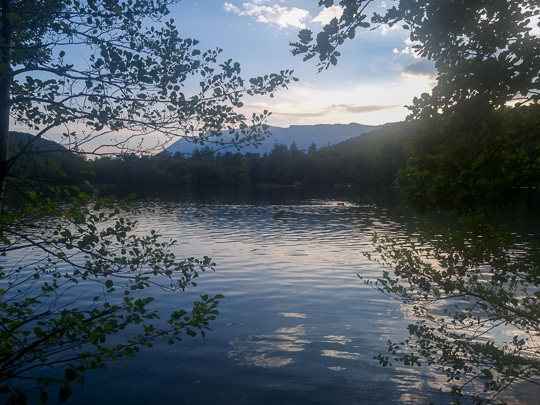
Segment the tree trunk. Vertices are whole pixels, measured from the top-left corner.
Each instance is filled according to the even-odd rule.
[[[4,195],[4,187],[8,169],[8,160],[10,117],[10,111],[11,105],[10,94],[12,79],[12,70],[11,66],[12,50],[12,32],[13,32],[11,20],[11,0],[0,0],[1,7],[0,48],[0,213],[2,210]]]

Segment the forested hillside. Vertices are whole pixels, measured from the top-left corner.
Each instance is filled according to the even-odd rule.
[[[416,122],[401,122],[350,139],[333,146],[320,148],[314,143],[306,150],[298,148],[295,142],[289,145],[274,144],[270,153],[259,154],[230,151],[213,152],[208,146],[198,149],[191,155],[163,153],[155,156],[139,156],[128,154],[115,157],[104,157],[90,161],[82,158],[59,147],[46,153],[36,143],[33,153],[29,153],[17,163],[17,179],[37,179],[44,184],[68,184],[65,173],[69,173],[69,183],[82,183],[86,180],[105,189],[121,187],[138,188],[175,188],[186,187],[291,186],[295,184],[305,186],[331,186],[338,184],[374,186],[379,185],[392,185],[399,169],[404,167],[408,156],[404,144],[420,128]],[[17,141],[14,137],[13,145],[14,153],[18,152]]]
[[[20,132],[10,132],[9,154],[12,166],[10,174],[6,179],[6,191],[14,190],[18,192],[32,188],[40,190],[50,185],[82,183],[89,175],[85,166],[88,162],[59,144],[39,137],[29,144],[32,135]],[[17,155],[17,160],[13,159]]]

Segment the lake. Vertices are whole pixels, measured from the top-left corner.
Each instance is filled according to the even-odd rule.
[[[180,256],[210,256],[217,264],[216,271],[202,274],[196,287],[180,293],[166,293],[156,296],[158,307],[164,311],[186,307],[201,294],[224,294],[219,306],[220,313],[205,338],[190,338],[171,346],[164,341],[121,363],[109,363],[107,371],[89,371],[83,390],[76,389],[70,401],[76,404],[391,404],[445,403],[449,401],[437,391],[445,379],[429,372],[427,368],[383,367],[371,357],[386,352],[387,339],[398,341],[406,336],[406,325],[411,321],[409,309],[400,302],[391,300],[364,284],[356,275],[375,280],[383,270],[363,255],[371,249],[370,238],[374,232],[396,235],[415,234],[418,222],[410,212],[399,209],[396,190],[378,190],[367,192],[350,189],[308,191],[304,189],[268,189],[258,191],[238,190],[220,194],[192,191],[165,198],[142,198],[141,203],[140,232],[159,231],[164,237],[178,240],[173,252]],[[515,403],[530,403],[528,393],[517,393]]]

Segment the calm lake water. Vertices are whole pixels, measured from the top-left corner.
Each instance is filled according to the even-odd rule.
[[[176,239],[175,254],[182,256],[211,256],[216,263],[216,273],[202,273],[197,287],[185,292],[160,294],[157,298],[158,307],[165,311],[186,307],[201,294],[224,294],[219,306],[220,314],[205,338],[189,338],[171,347],[163,341],[123,363],[111,363],[106,371],[88,372],[84,388],[75,392],[71,402],[77,404],[388,404],[448,403],[438,392],[442,379],[425,368],[382,367],[371,357],[386,352],[386,341],[390,339],[398,341],[406,336],[406,326],[410,321],[408,308],[365,285],[356,275],[374,279],[381,274],[382,269],[362,254],[371,250],[370,238],[373,232],[400,235],[415,233],[417,221],[408,213],[399,209],[395,192],[387,190],[365,193],[352,190],[323,190],[315,193],[304,190],[281,190],[239,191],[226,195],[189,194],[168,198],[142,200],[141,232],[158,231],[166,238]],[[522,393],[523,401],[515,403],[531,403],[528,394]]]

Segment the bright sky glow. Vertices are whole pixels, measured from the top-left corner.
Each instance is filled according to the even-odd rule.
[[[358,31],[356,39],[345,44],[341,50],[342,55],[337,66],[317,74],[316,61],[303,62],[301,57],[292,56],[289,42],[297,41],[297,32],[305,27],[317,32],[323,25],[342,13],[338,6],[330,9],[318,8],[316,0],[185,0],[171,8],[172,14],[182,35],[200,40],[202,48],[222,47],[224,60],[230,58],[239,62],[246,77],[257,76],[291,68],[300,80],[287,90],[281,90],[273,99],[260,97],[244,100],[247,116],[265,109],[274,112],[269,121],[271,125],[285,127],[302,124],[341,123],[381,124],[403,120],[409,113],[404,106],[411,104],[414,97],[430,91],[434,84],[435,71],[431,62],[415,56],[406,31],[400,28]],[[377,7],[385,7],[385,3],[380,1]]]

